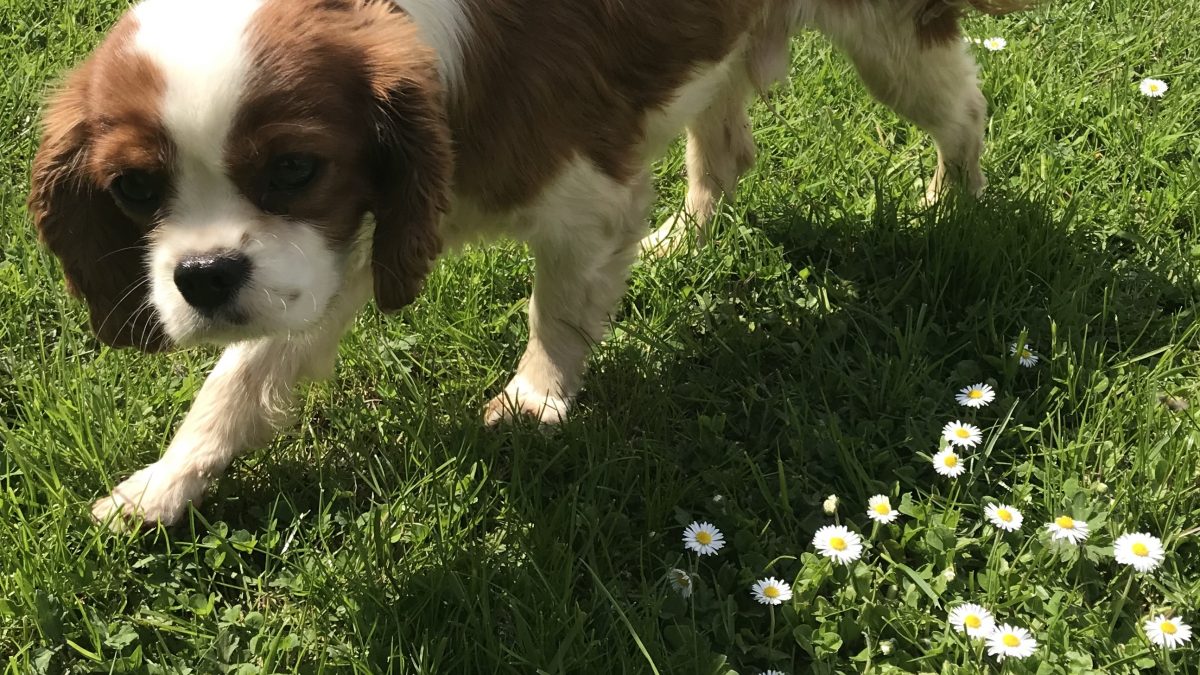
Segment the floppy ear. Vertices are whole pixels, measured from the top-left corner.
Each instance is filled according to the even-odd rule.
[[[89,307],[91,325],[101,341],[116,347],[134,346],[149,352],[165,349],[167,340],[148,298],[149,280],[145,272],[146,234],[117,205],[110,193],[86,171],[91,132],[87,113],[88,63],[71,74],[63,90],[54,96],[46,112],[42,140],[32,168],[32,188],[27,205],[43,242],[61,261],[71,294],[83,297]]]
[[[385,64],[377,64],[372,79],[373,96],[375,100],[376,188],[372,209],[375,219],[372,265],[376,303],[383,312],[401,309],[415,299],[441,250],[438,222],[447,205],[452,169],[450,137],[441,85],[434,66],[434,57],[411,35],[408,40],[393,42]]]

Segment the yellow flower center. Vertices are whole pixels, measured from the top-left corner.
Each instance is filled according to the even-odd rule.
[[[1156,92],[1159,90],[1159,86],[1155,83],[1150,83],[1148,89],[1152,92]]]
[[[1170,620],[1161,622],[1160,626],[1160,630],[1164,633],[1170,635],[1177,633],[1177,626],[1172,622]]]
[[[835,537],[830,538],[829,543],[830,547],[837,551],[844,551],[847,547],[847,543],[844,538],[835,536]]]
[[[763,595],[768,598],[773,599],[780,597],[780,589],[775,586],[766,586],[763,591]]]
[[[979,399],[983,398],[983,391],[979,389],[972,389],[968,394],[969,399]]]
[[[1020,646],[1021,642],[1020,638],[1013,634],[1009,633],[1004,635],[1002,639],[1004,645],[1010,648],[1014,648]]]
[[[1005,509],[999,509],[997,512],[997,517],[1001,520],[1005,522],[1011,522],[1013,519],[1013,515],[1009,510]]]
[[[696,534],[695,538],[698,543],[702,545],[708,545],[712,543],[713,539],[712,534],[706,531],[701,531]]]
[[[1071,517],[1063,515],[1059,517],[1055,520],[1055,524],[1060,528],[1065,529],[1070,529],[1075,527],[1075,521]]]
[[[953,468],[957,466],[959,460],[957,455],[953,454],[949,454],[944,458],[943,462],[946,467]]]
[[[877,514],[882,515],[888,515],[891,510],[889,502],[882,502],[875,505],[873,509]]]
[[[976,615],[972,614],[967,616],[964,620],[964,625],[969,628],[974,629],[979,629],[982,625],[982,620]]]
[[[1020,355],[1023,358],[1027,359],[1033,356],[1032,352],[1030,350],[1026,349],[1022,349]]]
[[[956,436],[961,439],[966,439],[970,437],[970,433],[968,429],[960,427],[955,432]]]
[[[1150,552],[1148,548],[1144,543],[1140,542],[1135,542],[1131,548],[1134,554],[1140,557],[1144,557],[1148,556]]]

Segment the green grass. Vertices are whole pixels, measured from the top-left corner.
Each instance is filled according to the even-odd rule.
[[[1200,233],[1200,17],[1178,0],[1064,1],[1019,17],[968,21],[972,36],[1005,35],[1007,51],[978,54],[992,114],[985,168],[993,185],[984,200],[921,212],[917,182],[933,172],[930,140],[869,98],[844,59],[813,34],[795,41],[793,88],[754,108],[760,157],[738,201],[721,213],[712,243],[691,254],[638,266],[611,340],[598,347],[574,418],[552,434],[524,425],[489,433],[479,425],[481,404],[507,379],[523,344],[531,259],[515,244],[468,252],[443,262],[419,303],[396,319],[365,312],[344,344],[337,379],[306,390],[296,425],[267,449],[238,460],[186,525],[141,536],[108,534],[87,521],[87,504],[163,449],[216,355],[207,350],[152,357],[98,348],[49,254],[39,248],[23,207],[39,102],[48,83],[95,44],[124,4],[113,0],[11,0],[0,7],[0,215],[0,438],[0,658],[10,672],[756,673],[771,666],[792,672],[981,672],[996,663],[946,628],[945,611],[959,600],[984,602],[1003,620],[1031,628],[1042,648],[1009,670],[1043,673],[1199,672],[1198,649],[1150,650],[1138,626],[1148,613],[1172,610],[1200,628],[1200,432],[1195,409],[1174,413],[1158,401],[1164,393],[1195,400],[1200,391]],[[864,563],[837,570],[814,556],[810,542],[830,493],[841,496],[839,521],[870,537]],[[937,477],[929,464],[942,424],[958,417],[983,425],[987,441],[958,481]],[[1161,535],[1169,554],[1155,574],[1133,578],[1110,559],[1111,540],[1134,529]],[[683,554],[680,531],[692,519],[711,520],[727,534],[729,546],[699,563]],[[1090,521],[1094,536],[1080,549],[1049,544],[1040,525],[1065,510]],[[748,593],[754,579],[770,575],[795,583],[795,599],[772,615]],[[991,498],[1014,504],[1027,515],[1022,533],[1000,537],[980,519]],[[657,220],[680,203],[683,186],[679,148],[661,165]],[[1000,398],[978,414],[964,415],[951,394],[977,380],[994,383]],[[878,492],[904,505],[900,524],[872,529],[864,517],[866,498]],[[664,582],[671,567],[697,569],[696,594],[685,603]],[[1018,368],[1007,348],[1023,334],[1044,358],[1035,369]],[[1144,75],[1166,79],[1172,90],[1161,101],[1142,98],[1135,85]]]

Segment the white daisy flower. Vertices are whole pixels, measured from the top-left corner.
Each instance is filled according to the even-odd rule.
[[[706,522],[693,522],[685,531],[683,535],[684,546],[702,556],[715,554],[725,545],[724,536],[716,527]]]
[[[1032,350],[1028,344],[1021,346],[1015,343],[1010,346],[1010,353],[1018,356],[1020,365],[1027,368],[1037,365],[1039,358]]]
[[[956,396],[956,402],[960,405],[976,409],[984,407],[994,401],[996,396],[994,389],[989,385],[983,383],[979,383],[963,388]]]
[[[788,675],[784,671],[774,670],[766,670],[768,671],[763,671],[761,675]]]
[[[948,616],[949,623],[958,631],[975,638],[986,639],[995,628],[994,618],[988,610],[977,604],[967,603],[954,608],[950,612]]]
[[[992,525],[1002,530],[1009,532],[1019,530],[1023,522],[1023,515],[1017,508],[1002,504],[990,504],[985,509],[985,515]]]
[[[879,642],[878,647],[881,654],[885,656],[889,655],[894,649],[894,640],[883,640]]]
[[[987,638],[988,653],[1002,661],[1005,657],[1024,658],[1032,655],[1038,645],[1027,629],[1005,624],[995,629]]]
[[[1159,98],[1165,95],[1169,88],[1168,84],[1162,80],[1153,78],[1145,78],[1139,84],[1139,89],[1142,94],[1148,97]]]
[[[687,572],[681,569],[676,569],[671,570],[668,574],[668,578],[671,585],[684,599],[689,598],[693,591],[694,587],[693,580]]]
[[[965,472],[966,466],[959,455],[951,448],[947,448],[936,454],[933,458],[933,464],[936,472],[943,476],[955,478]]]
[[[779,605],[791,599],[792,597],[792,588],[785,582],[772,577],[757,581],[752,588],[755,599],[762,604],[773,605]]]
[[[836,494],[831,494],[823,501],[823,509],[825,514],[831,516],[836,513],[839,500]]]
[[[841,564],[848,564],[858,559],[862,553],[862,542],[860,536],[843,526],[828,525],[816,530],[813,542],[819,553]]]
[[[1003,50],[1007,45],[1006,39],[1002,37],[992,37],[982,40],[982,44],[987,50],[995,52]]]
[[[1144,630],[1149,640],[1156,646],[1172,649],[1187,643],[1191,637],[1191,628],[1179,618],[1168,618],[1161,614],[1147,620],[1143,625]]]
[[[1089,525],[1084,521],[1075,519],[1067,515],[1060,515],[1053,521],[1045,525],[1053,540],[1065,539],[1076,545],[1086,541],[1089,536]]]
[[[955,422],[947,423],[943,429],[943,438],[953,446],[971,448],[980,444],[982,440],[982,433],[979,427],[956,420]]]
[[[1114,543],[1114,557],[1118,563],[1132,566],[1137,572],[1148,572],[1158,567],[1166,557],[1160,538],[1144,533],[1128,533],[1120,536]]]
[[[896,520],[900,514],[897,510],[893,509],[887,496],[883,495],[877,495],[869,498],[867,514],[870,519],[880,523],[887,524]]]

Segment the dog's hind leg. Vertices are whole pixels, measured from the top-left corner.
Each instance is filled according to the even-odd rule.
[[[929,133],[936,141],[939,165],[926,190],[925,203],[933,204],[953,184],[962,185],[972,196],[981,194],[987,183],[980,166],[987,106],[978,81],[977,66],[958,32],[956,9],[947,3],[907,0],[864,3],[819,3],[810,21],[848,54],[866,85],[875,97]]]
[[[743,68],[733,68],[728,81],[720,88],[708,107],[701,111],[687,127],[686,164],[688,187],[684,207],[642,241],[642,250],[651,255],[662,255],[676,250],[687,238],[687,229],[695,227],[697,241],[701,243],[705,240],[707,226],[722,198],[733,198],[739,177],[754,164],[755,149],[747,107],[751,89]]]
[[[264,338],[233,344],[225,349],[163,456],[156,462],[138,471],[93,505],[92,518],[117,530],[177,522],[187,511],[189,502],[199,502],[212,480],[219,476],[236,456],[269,440],[278,427],[289,419],[294,386],[301,379],[321,378],[330,376],[340,338],[355,314],[371,293],[371,275],[366,271],[348,278],[347,285],[318,326],[305,333]]]

